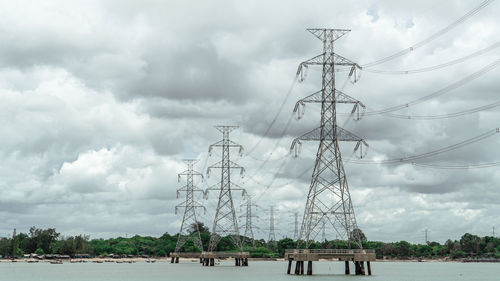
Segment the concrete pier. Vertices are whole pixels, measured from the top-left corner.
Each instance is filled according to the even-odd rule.
[[[198,258],[200,259],[200,263],[202,263],[201,253],[199,252],[172,252],[171,254],[170,252],[171,262],[172,263],[179,263],[179,259],[182,258]]]
[[[319,261],[319,259],[337,261],[345,261],[345,274],[350,276],[349,262],[353,261],[355,268],[355,275],[365,275],[365,269],[364,262],[367,262],[368,271],[368,275],[371,275],[371,266],[370,262],[376,260],[375,252],[374,250],[352,249],[293,249],[285,251],[285,260],[288,260],[287,274],[290,274],[293,263],[295,260],[295,275],[304,275],[304,262],[307,261],[307,275],[313,275],[313,261]]]
[[[205,260],[209,260],[210,264],[210,266],[214,266],[214,263],[215,259],[221,259],[234,258],[235,264],[235,266],[248,266],[248,264],[249,252],[202,252],[200,256],[201,256],[201,259]],[[204,265],[207,266],[209,265]]]

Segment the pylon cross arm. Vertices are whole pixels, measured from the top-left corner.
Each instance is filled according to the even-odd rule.
[[[186,170],[186,171],[179,173],[178,176],[190,176],[188,175],[197,176],[202,176],[202,174],[196,171],[192,171]]]
[[[300,62],[299,68],[296,75],[300,74],[300,71],[303,66],[308,65],[330,65],[349,66],[358,66],[358,64],[346,58],[335,53],[333,53],[327,54],[333,56],[333,59],[326,61],[325,62],[325,57],[326,53],[322,53],[322,54],[316,56],[312,58],[301,63]]]
[[[330,96],[323,98],[323,91],[325,90],[320,90],[306,97],[299,100],[295,105],[293,112],[298,114],[299,120],[303,114],[303,109],[306,103],[332,103],[334,102],[344,104],[354,104],[351,114],[354,114],[357,110],[359,113],[359,107],[362,107],[365,111],[365,105],[360,101],[344,93],[339,90],[335,89],[335,99],[330,98]]]
[[[346,29],[335,29],[315,28],[311,28],[306,30],[321,40],[324,41],[327,39],[326,33],[330,33],[332,34],[332,38],[328,38],[329,39],[335,41],[352,30]]]
[[[298,140],[309,141],[334,140],[341,141],[345,141],[364,142],[364,140],[352,133],[347,130],[335,125],[335,128],[331,125],[321,126],[316,128],[309,132],[308,132],[297,138],[294,141]],[[334,135],[335,131],[337,133]]]
[[[356,151],[363,145],[368,148],[368,145],[363,139],[348,131],[338,126],[325,125],[314,129],[293,140],[290,150],[295,151],[295,155],[297,155],[299,150],[299,146],[301,145],[301,141],[321,141],[325,140],[336,141],[342,141],[357,142],[354,151]]]

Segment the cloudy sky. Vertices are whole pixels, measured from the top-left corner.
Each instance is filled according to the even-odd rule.
[[[220,160],[220,154],[215,152],[208,156],[208,146],[222,138],[213,125],[240,125],[230,136],[247,149],[242,156],[232,153],[233,160],[246,168],[246,176],[232,178],[258,199],[257,236],[267,238],[268,207],[276,205],[276,238],[293,235],[293,212],[303,210],[318,143],[305,143],[298,159],[287,156],[292,139],[319,125],[319,107],[309,103],[301,120],[290,119],[295,101],[321,88],[321,70],[311,67],[304,83],[293,83],[298,64],[322,52],[322,43],[304,29],[312,27],[347,28],[352,32],[337,41],[336,52],[362,65],[393,54],[436,33],[478,5],[480,0],[406,1],[387,0],[339,1],[121,1],[0,1],[0,236],[10,236],[13,228],[26,232],[30,226],[54,227],[65,235],[90,234],[92,238],[139,234],[157,236],[178,231],[182,217],[174,213],[174,206],[182,201],[176,198],[177,174],[185,169],[182,158],[198,158],[197,170],[205,172],[209,165]],[[489,236],[494,225],[500,230],[500,173],[497,168],[449,170],[421,167],[410,164],[391,165],[346,163],[346,170],[359,225],[371,240],[424,242],[424,229],[429,229],[429,240],[442,241],[448,238],[456,239],[466,232]],[[454,144],[499,127],[500,108],[451,118],[432,120],[397,119],[381,115],[365,116],[360,122],[338,117],[345,128],[366,139],[370,146],[366,160],[393,159],[422,153]],[[500,47],[461,63],[433,71],[404,75],[387,75],[361,71],[359,81],[353,84],[346,80],[346,72],[337,73],[337,87],[366,104],[369,111],[407,103],[454,83],[499,59]],[[411,70],[442,64],[468,55],[497,43],[499,39],[500,3],[494,2],[438,38],[406,55],[371,68],[379,70]],[[411,116],[449,114],[499,102],[499,69],[492,69],[477,79],[443,95],[393,113]],[[437,156],[420,159],[414,162],[438,165],[467,165],[500,161],[500,136],[495,136]],[[207,206],[206,214],[200,213],[200,219],[211,227],[217,196],[212,191],[208,200],[198,199]],[[345,160],[352,156],[353,144],[342,143]],[[197,183],[202,188],[217,183],[218,176],[213,174],[203,183]],[[235,205],[242,204],[241,193],[234,192]],[[350,108],[339,106],[339,112],[349,112]]]

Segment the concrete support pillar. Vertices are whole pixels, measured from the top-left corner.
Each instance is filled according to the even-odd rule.
[[[201,256],[199,260],[200,262],[201,264],[203,262]]]
[[[174,263],[174,259],[176,258],[172,257],[171,258],[171,263]]]
[[[312,263],[313,265],[312,261],[308,261],[307,274],[308,275],[312,275],[312,270],[313,272],[312,267]]]
[[[248,258],[244,258],[244,266],[248,266]]]
[[[365,270],[364,263],[362,260],[360,263],[360,273],[361,275],[365,275]]]
[[[300,271],[300,262],[298,261],[296,261],[295,266],[295,275],[299,275]]]
[[[210,258],[210,266],[214,266],[214,258]]]
[[[371,269],[371,266],[370,261],[367,261],[367,263],[368,275],[372,276],[370,275],[372,275]]]
[[[304,261],[301,261],[300,264],[300,275],[303,275],[304,273]]]
[[[350,273],[349,262],[347,261],[345,261],[345,275],[349,275]]]
[[[292,265],[292,260],[290,260],[288,261],[287,274],[290,274]]]
[[[360,269],[360,265],[358,261],[356,261],[354,262],[355,266],[355,275],[360,275],[361,270]]]
[[[179,257],[176,257],[175,259],[175,263],[179,263]]]

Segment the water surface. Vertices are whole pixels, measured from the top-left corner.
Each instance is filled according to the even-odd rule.
[[[203,267],[197,262],[182,261],[178,264],[171,264],[167,262],[146,263],[140,262],[129,264],[104,263],[100,264],[92,263],[66,263],[59,265],[44,263],[0,263],[0,280],[33,281],[148,281],[170,280],[197,281],[238,281],[257,280],[261,281],[300,280],[335,280],[406,281],[455,281],[459,280],[476,281],[500,281],[500,263],[478,263],[402,262],[372,262],[373,276],[343,276],[344,266],[343,262],[313,262],[314,276],[298,276],[286,274],[287,262],[263,261],[249,261],[249,267],[235,267],[233,261],[224,261],[214,267]],[[355,272],[352,264],[350,272]]]

